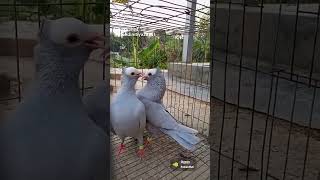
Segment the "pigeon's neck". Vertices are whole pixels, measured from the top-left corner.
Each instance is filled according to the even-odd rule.
[[[43,51],[38,53],[36,63],[36,85],[39,89],[38,93],[45,95],[55,95],[59,94],[64,95],[69,97],[72,96],[79,96],[80,94],[79,89],[79,85],[78,81],[81,68],[81,63],[76,61],[85,61],[80,58],[87,58],[85,57],[80,57],[76,58],[64,57],[64,58],[58,54],[48,53]]]
[[[79,90],[79,84],[78,82],[79,72],[71,72],[67,74],[61,71],[62,70],[58,67],[51,67],[50,73],[46,71],[48,70],[40,70],[40,71],[36,73],[38,86],[44,94],[57,94],[61,93],[66,94],[70,94],[77,93]]]
[[[153,91],[155,96],[162,98],[163,94],[164,95],[166,88],[166,83],[164,78],[158,77],[157,78],[147,82],[145,89],[147,89],[149,91]]]
[[[136,80],[134,79],[122,79],[122,84],[120,90],[119,88],[119,93],[126,93],[135,94],[136,92],[135,88]]]
[[[126,86],[121,86],[121,88],[119,90],[119,94],[125,93],[128,94],[135,94],[136,93],[135,86],[130,86],[124,85]]]

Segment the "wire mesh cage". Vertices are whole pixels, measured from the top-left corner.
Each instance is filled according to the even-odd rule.
[[[319,1],[301,1],[261,1],[253,5],[245,1],[211,1],[212,5],[213,34],[210,41],[214,42],[211,47],[213,54],[211,94],[212,120],[213,128],[210,135],[212,154],[211,168],[214,168],[210,177],[221,179],[319,179],[319,114],[318,76],[319,42]]]
[[[156,139],[147,147],[145,160],[140,160],[136,155],[136,142],[130,138],[125,141],[127,149],[114,163],[114,179],[209,179],[209,166],[211,170],[210,179],[319,179],[320,156],[319,91],[319,16],[320,6],[318,1],[269,1],[265,0],[255,1],[228,1],[212,0],[210,9],[207,1],[169,1],[165,0],[153,1],[144,0],[126,1],[120,3],[102,0],[61,0],[45,1],[8,0],[0,2],[0,39],[2,46],[0,50],[0,119],[4,118],[6,114],[14,109],[24,96],[24,91],[34,75],[33,60],[33,48],[36,43],[36,33],[43,18],[53,19],[65,16],[73,16],[81,19],[107,35],[110,28],[111,52],[110,61],[102,62],[94,61],[99,58],[94,52],[79,78],[83,96],[101,80],[109,80],[113,90],[111,94],[116,93],[120,85],[120,68],[129,65],[145,70],[157,66],[161,67],[167,82],[167,89],[164,101],[167,110],[181,123],[198,130],[202,140],[193,152],[184,151],[175,141],[164,135]],[[178,170],[170,167],[171,162],[180,158],[187,158],[196,162],[194,170]],[[111,142],[113,146],[111,153],[115,153],[119,140],[117,136],[113,136]],[[140,81],[137,85],[137,89],[141,88],[146,82]],[[213,34],[209,34],[209,24],[213,25],[210,30]]]
[[[194,152],[186,152],[170,138],[164,135],[154,140],[146,151],[146,156],[141,162],[136,155],[135,142],[131,139],[126,140],[126,152],[114,161],[114,179],[144,179],[148,178],[155,179],[209,179],[209,147],[207,140],[209,129],[209,48],[208,34],[209,20],[209,2],[195,3],[191,1],[157,1],[129,1],[124,4],[99,0],[56,0],[52,1],[40,0],[35,1],[15,0],[0,1],[0,39],[4,46],[0,50],[1,64],[0,68],[1,76],[1,95],[0,99],[1,119],[14,109],[24,97],[24,93],[33,78],[35,70],[33,60],[33,48],[37,42],[37,32],[40,26],[40,21],[45,18],[54,19],[61,17],[70,16],[78,18],[107,35],[111,32],[111,60],[100,62],[98,56],[99,52],[93,53],[82,72],[79,79],[83,96],[102,80],[110,81],[114,94],[119,87],[120,67],[126,64],[143,69],[147,69],[158,66],[162,69],[167,81],[167,90],[164,102],[168,111],[180,122],[199,131],[202,140]],[[182,62],[184,48],[183,43],[186,35],[194,36],[194,45],[190,47],[197,50],[192,55],[188,53],[187,57],[192,56],[192,61],[186,63]],[[180,158],[185,158],[196,162],[194,170],[177,170],[170,167],[171,162]],[[111,141],[115,149],[119,142],[117,136],[113,136]],[[136,88],[141,88],[144,82],[139,82]],[[142,56],[142,49],[149,56]],[[185,25],[188,20],[190,25]]]
[[[155,143],[146,148],[146,160],[139,161],[136,155],[136,145],[134,140],[129,140],[125,143],[129,145],[128,152],[122,157],[121,156],[115,160],[115,169],[116,178],[121,179],[209,179],[210,154],[209,146],[207,141],[209,130],[209,70],[210,66],[209,35],[209,1],[171,1],[161,0],[157,1],[139,0],[122,3],[111,2],[110,6],[111,14],[110,22],[111,44],[111,84],[116,92],[120,85],[120,76],[121,72],[120,68],[124,66],[134,66],[145,71],[156,67],[160,67],[166,80],[167,86],[166,94],[163,99],[166,108],[177,121],[199,131],[199,135],[202,140],[192,152],[186,151],[170,137],[163,135],[152,141]],[[173,161],[187,158],[195,162],[195,169],[186,171],[182,170],[173,169],[169,166]],[[187,63],[183,60],[184,52],[193,50],[192,58],[186,59]],[[189,48],[184,44],[187,39],[193,36],[193,44]],[[115,151],[120,141],[115,135],[113,141]],[[140,80],[135,87],[140,90],[146,82]]]

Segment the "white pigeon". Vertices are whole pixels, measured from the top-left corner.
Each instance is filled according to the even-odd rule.
[[[144,88],[137,92],[137,96],[140,101],[144,103],[146,109],[147,123],[147,129],[153,134],[157,134],[159,130],[168,135],[177,141],[180,145],[189,150],[193,150],[196,144],[200,142],[200,139],[196,135],[198,131],[183,125],[177,122],[173,116],[166,110],[162,102],[162,99],[165,93],[166,87],[166,82],[164,77],[159,68],[149,69],[142,78],[147,80],[147,83]]]
[[[146,116],[144,104],[136,97],[135,85],[138,79],[141,75],[143,74],[133,67],[122,68],[122,73],[121,86],[118,92],[112,100],[110,114],[111,112],[111,124],[117,136],[121,139],[121,143],[119,153],[119,155],[124,148],[124,141],[126,137],[133,137],[137,139],[139,147],[138,154],[141,158],[144,154],[144,148],[143,135],[146,124]]]
[[[43,179],[49,180],[64,179],[73,180],[102,179],[108,179],[108,165],[110,161],[108,154],[106,153],[109,148],[107,142],[109,138],[88,116],[82,104],[79,85],[79,75],[92,50],[101,47],[97,41],[105,39],[95,32],[89,30],[88,25],[77,19],[73,18],[61,18],[54,20],[44,20],[40,29],[39,36],[39,43],[34,49],[36,72],[34,80],[27,95],[19,105],[15,113],[4,123],[0,132],[0,145],[1,149],[0,158],[2,163],[0,176],[6,176],[0,179],[24,179],[28,180]]]

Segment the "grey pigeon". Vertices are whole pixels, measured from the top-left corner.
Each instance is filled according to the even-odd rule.
[[[3,124],[1,132],[1,153],[2,173],[2,179],[46,180],[69,179],[67,180],[109,179],[108,169],[109,159],[107,152],[109,148],[107,143],[109,140],[108,136],[90,120],[86,112],[82,103],[78,81],[80,72],[88,58],[90,53],[95,49],[101,47],[98,41],[104,39],[99,34],[90,31],[88,26],[78,19],[72,18],[61,18],[56,20],[45,20],[42,22],[39,34],[39,44],[34,48],[36,70],[35,79],[22,103],[17,108],[16,112]]]
[[[183,125],[177,122],[173,116],[166,110],[162,102],[163,97],[165,93],[166,87],[166,82],[164,77],[159,68],[150,69],[150,70],[142,77],[148,81],[144,88],[137,92],[137,96],[140,101],[144,103],[146,109],[147,123],[147,129],[153,134],[157,134],[156,130],[159,130],[164,133],[168,135],[177,141],[180,145],[189,150],[193,150],[196,144],[200,142],[200,139],[196,135],[198,131]]]
[[[85,96],[83,98],[83,102],[85,106],[87,112],[91,120],[92,119],[97,125],[97,126],[101,128],[110,136],[110,131],[115,134],[115,133],[109,121],[110,119],[109,113],[110,111],[109,104],[110,91],[108,91],[107,82],[103,81],[100,81],[97,86]]]
[[[146,116],[144,104],[140,102],[136,95],[135,85],[137,81],[141,74],[138,70],[133,67],[129,67],[127,68],[123,68],[122,71],[121,86],[119,90],[113,99],[111,105],[111,123],[114,130],[117,136],[121,139],[121,143],[119,153],[120,154],[124,147],[124,141],[126,137],[133,137],[137,139],[139,147],[138,156],[142,157],[144,152],[144,148],[143,135],[146,124]]]

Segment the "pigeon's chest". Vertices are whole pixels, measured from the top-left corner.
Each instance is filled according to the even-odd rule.
[[[143,89],[140,93],[139,91],[139,95],[154,102],[160,102],[162,97],[159,91],[157,91],[151,88],[147,89]]]
[[[130,117],[130,119],[139,119],[143,114],[145,109],[143,104],[141,101],[140,102],[136,96],[122,96],[118,98],[111,104],[111,113],[112,119],[114,119],[116,121],[124,121]]]
[[[142,106],[144,106],[143,105],[139,99],[135,96],[119,96],[121,97],[117,97],[111,105],[111,108],[114,107],[120,110],[125,110],[125,109],[134,111]]]

